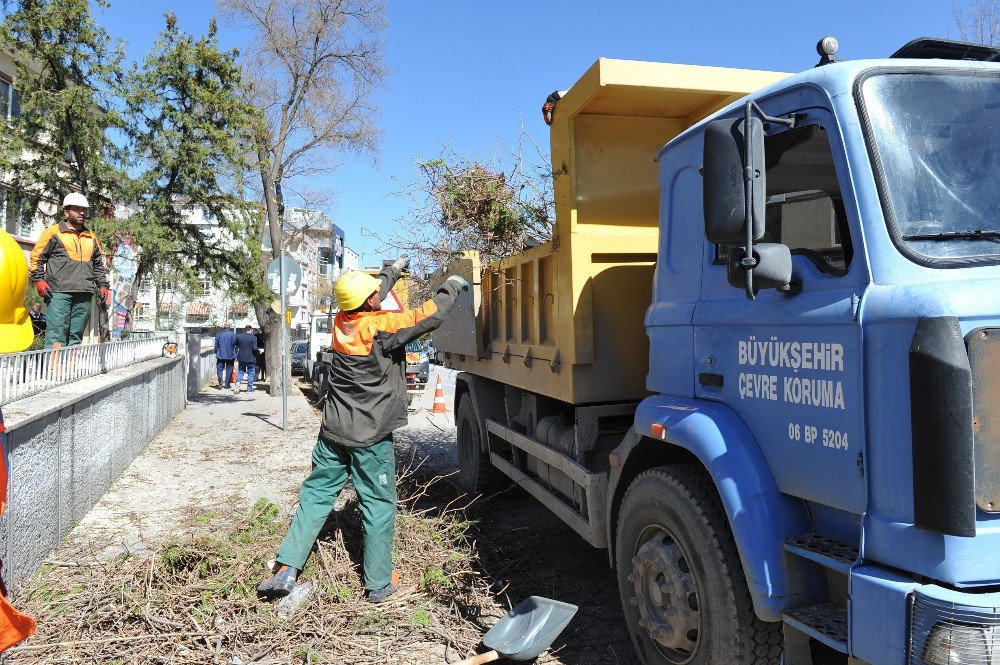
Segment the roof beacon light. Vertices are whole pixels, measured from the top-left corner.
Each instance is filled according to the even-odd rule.
[[[821,56],[820,60],[816,66],[822,66],[836,62],[835,55],[839,48],[838,40],[832,36],[826,36],[819,41],[816,47],[817,53]]]
[[[551,125],[557,102],[566,94],[566,91],[553,91],[546,99],[542,109],[542,114],[546,125]]]

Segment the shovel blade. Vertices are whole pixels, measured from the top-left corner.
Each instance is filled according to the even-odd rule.
[[[483,644],[508,659],[516,661],[532,660],[545,651],[568,624],[578,609],[575,605],[536,596],[532,596],[524,600],[497,622],[483,638]]]

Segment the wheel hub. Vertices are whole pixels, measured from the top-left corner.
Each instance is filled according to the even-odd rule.
[[[700,632],[700,615],[695,580],[683,551],[677,543],[661,532],[641,546],[632,560],[632,573],[628,576],[635,586],[632,604],[637,606],[640,617],[639,624],[655,642],[666,650],[665,654],[670,661],[679,664],[689,661],[696,649]]]

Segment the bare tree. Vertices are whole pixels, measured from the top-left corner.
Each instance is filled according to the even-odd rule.
[[[286,205],[295,183],[334,169],[343,153],[374,153],[380,137],[372,95],[388,76],[383,64],[385,13],[383,0],[217,0],[219,10],[230,22],[252,36],[243,58],[251,103],[263,111],[264,119],[254,135],[266,224],[261,233],[269,236],[271,251],[263,260],[277,256],[286,239],[283,232]],[[259,288],[250,295],[264,336],[268,366],[280,366],[280,325],[285,325],[281,317],[269,309],[271,295]],[[263,261],[252,270],[251,280],[263,284]],[[272,395],[280,385],[280,376],[271,373]]]
[[[963,40],[990,45],[996,45],[1000,40],[1000,0],[971,0],[965,9],[961,9],[955,1],[952,6],[952,12],[960,34]]]

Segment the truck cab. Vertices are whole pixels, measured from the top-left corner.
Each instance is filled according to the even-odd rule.
[[[455,401],[461,483],[469,490],[490,492],[503,480],[515,482],[550,508],[592,546],[607,549],[636,653],[644,663],[929,664],[1000,663],[1000,409],[1000,386],[990,373],[1000,365],[1000,64],[993,48],[918,39],[887,59],[823,63],[798,75],[601,60],[551,108],[557,221],[554,241],[484,267],[471,255],[448,268],[467,275],[475,287],[434,341],[458,374]]]
[[[336,313],[336,309],[332,312],[318,310],[311,313],[307,353],[304,361],[302,373],[305,378],[311,382],[315,382],[316,378],[314,374],[321,359],[320,353],[332,344],[332,335],[331,331],[332,319]]]
[[[693,427],[706,438],[688,446],[716,481],[739,547],[758,616],[784,619],[786,645],[807,636],[861,661],[876,663],[998,662],[996,588],[1000,578],[996,427],[997,393],[990,375],[1000,333],[1000,200],[998,196],[1000,67],[991,62],[906,58],[829,64],[792,77],[752,95],[671,141],[658,155],[662,198],[659,257],[651,305],[645,319],[651,350],[647,385],[655,394],[637,407],[634,433],[665,441],[689,439]],[[781,258],[759,253],[759,270],[769,261],[791,261],[786,277],[747,296],[740,274],[746,224],[730,237],[710,239],[712,202],[728,199],[709,172],[724,148],[705,139],[714,124],[730,133],[743,119],[750,100],[763,118],[758,160],[749,151],[722,168],[738,169],[752,161],[760,176],[759,247],[784,249]],[[720,449],[707,444],[708,430],[730,431]],[[739,448],[740,464],[725,459]]]

